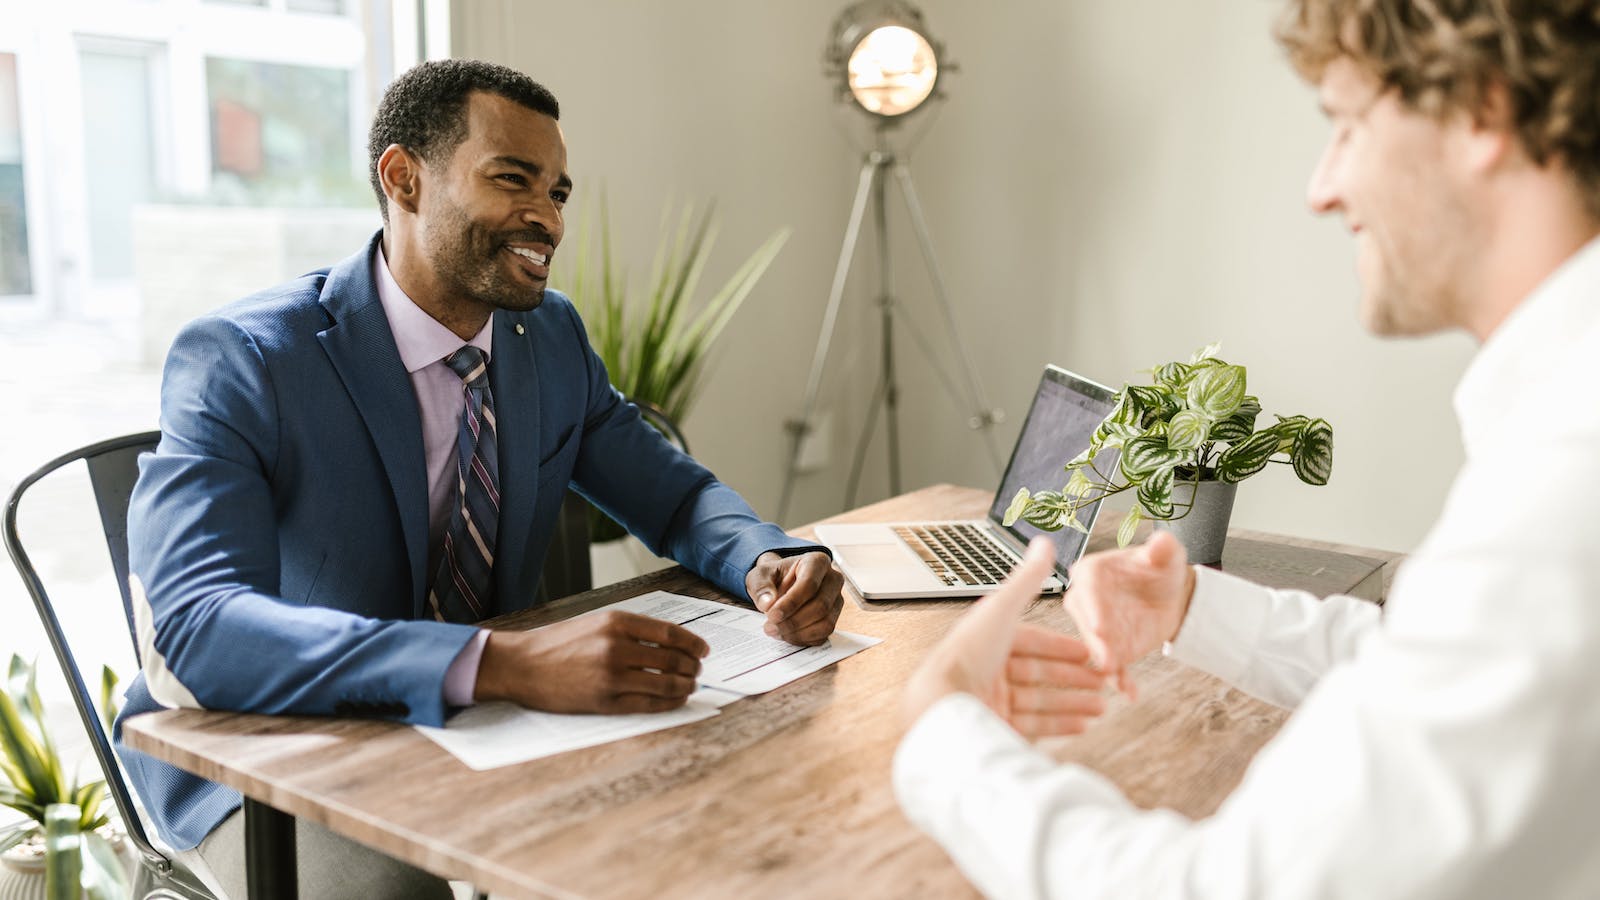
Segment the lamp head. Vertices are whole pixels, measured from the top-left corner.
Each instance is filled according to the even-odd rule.
[[[834,22],[825,54],[828,75],[835,80],[840,97],[847,97],[865,112],[887,123],[921,108],[935,93],[942,68],[949,68],[943,58],[944,46],[929,36],[919,10],[903,0],[863,0],[846,8]]]

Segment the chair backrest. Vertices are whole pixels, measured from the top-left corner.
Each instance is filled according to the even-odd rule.
[[[72,697],[125,829],[146,863],[162,873],[170,871],[172,863],[152,845],[140,820],[106,732],[45,588],[21,542],[17,527],[18,508],[26,491],[42,478],[79,460],[86,464],[121,596],[124,622],[137,655],[128,582],[127,511],[137,472],[138,454],[155,449],[160,432],[145,432],[104,441],[64,454],[26,476],[13,491],[6,505],[3,523],[3,542],[28,591],[69,687]]]

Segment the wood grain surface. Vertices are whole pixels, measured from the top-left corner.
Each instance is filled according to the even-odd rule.
[[[773,692],[734,703],[708,721],[482,773],[470,770],[407,726],[371,721],[170,710],[135,718],[124,729],[130,745],[443,876],[468,879],[480,888],[510,897],[661,898],[750,897],[964,897],[976,895],[941,850],[906,822],[892,797],[889,764],[902,730],[897,711],[904,679],[969,603],[960,601],[865,603],[851,597],[838,627],[886,639],[882,644]],[[1140,702],[1113,701],[1111,712],[1087,734],[1044,744],[1051,755],[1095,768],[1121,786],[1135,803],[1201,817],[1213,812],[1287,714],[1169,660],[1153,656],[1136,665]],[[1355,590],[1379,600],[1390,554],[1234,531],[1222,567],[1250,577],[1325,594]],[[493,621],[494,628],[534,627],[655,588],[726,600],[705,582],[676,567]],[[941,484],[838,516],[834,522],[981,516],[990,497],[975,490]],[[1057,600],[1040,600],[1026,614],[1031,621],[1072,629]],[[1106,546],[1113,538],[1101,527],[1090,546]]]

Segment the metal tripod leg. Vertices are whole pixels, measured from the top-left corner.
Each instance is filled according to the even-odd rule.
[[[821,330],[808,377],[800,418],[786,423],[792,437],[783,489],[778,508],[777,521],[785,520],[792,494],[801,444],[809,428],[825,364],[828,356],[847,277],[859,236],[867,199],[875,183],[881,183],[882,170],[889,160],[885,155],[875,151],[867,155],[861,168],[856,192],[832,283]]]

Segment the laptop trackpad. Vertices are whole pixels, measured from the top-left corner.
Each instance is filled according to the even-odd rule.
[[[879,543],[842,546],[835,548],[849,566],[864,570],[889,567],[903,567],[908,561],[908,554],[902,545],[894,543]]]

